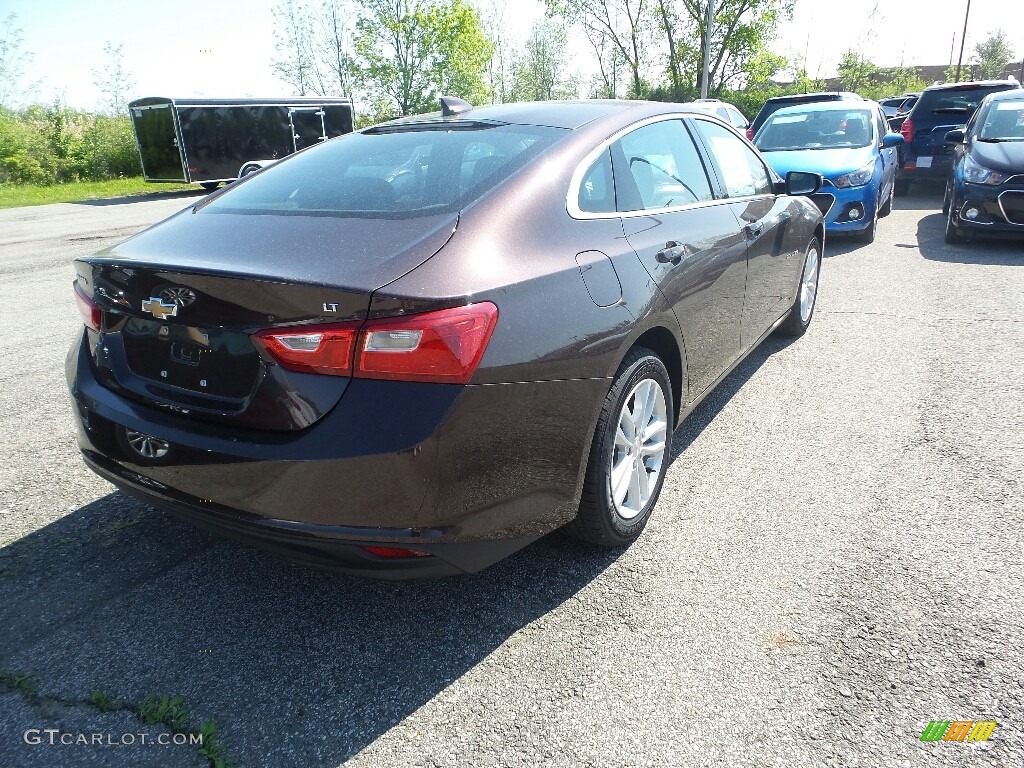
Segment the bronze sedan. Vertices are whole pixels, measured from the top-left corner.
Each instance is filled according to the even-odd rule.
[[[476,109],[448,98],[441,113],[387,123],[310,148],[230,186],[125,242],[75,262],[75,291],[86,325],[68,357],[67,375],[76,410],[79,444],[88,466],[126,492],[193,523],[314,565],[387,578],[475,572],[562,525],[594,544],[618,547],[637,539],[652,513],[667,470],[674,427],[773,330],[800,336],[812,320],[823,241],[822,216],[806,196],[818,190],[820,176],[798,173],[779,180],[747,140],[712,116],[661,103],[598,101],[511,104]]]

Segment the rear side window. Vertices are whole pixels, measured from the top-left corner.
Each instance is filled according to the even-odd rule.
[[[720,126],[703,120],[694,120],[694,124],[701,135],[719,171],[728,197],[733,198],[769,194],[773,192],[773,186],[767,170],[757,154],[743,141],[731,132]]]
[[[615,193],[612,169],[610,150],[606,150],[594,163],[583,177],[578,194],[578,206],[581,211],[595,213],[606,213],[615,212],[616,208]]]
[[[439,123],[411,126],[382,127],[332,140],[290,157],[203,206],[200,213],[247,213],[409,218],[455,211],[476,200],[570,132],[550,127],[472,123],[459,125]]]
[[[670,119],[643,126],[625,135],[612,145],[619,211],[655,210],[711,200],[713,195],[708,177],[699,154],[681,120]]]

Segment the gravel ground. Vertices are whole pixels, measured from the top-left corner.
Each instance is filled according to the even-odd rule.
[[[184,697],[194,726],[213,719],[226,755],[235,766],[694,766],[1024,766],[1024,567],[1023,250],[1020,244],[946,247],[935,193],[899,199],[871,247],[833,240],[826,249],[817,314],[809,334],[795,343],[772,339],[749,359],[682,425],[659,507],[643,538],[625,552],[600,553],[555,534],[476,576],[421,583],[379,583],[311,571],[209,536],[127,499],[87,471],[76,454],[63,375],[63,357],[79,325],[70,290],[70,259],[103,247],[189,203],[183,198],[0,211],[0,308],[5,332],[0,357],[0,673],[0,766],[203,766],[209,763],[193,746],[26,745],[25,729],[59,728],[61,733],[169,733],[165,726],[142,726],[131,710],[150,693]],[[920,743],[918,736],[932,719],[995,719],[1000,725],[987,743]],[[104,714],[86,702],[93,690],[109,694],[117,709]]]

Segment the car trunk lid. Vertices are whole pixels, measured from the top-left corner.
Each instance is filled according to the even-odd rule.
[[[455,230],[457,213],[412,219],[263,216],[192,213],[188,210],[126,242],[74,263],[80,288],[103,312],[102,331],[90,335],[92,358],[103,384],[143,403],[186,413],[189,417],[266,429],[303,429],[331,410],[345,392],[347,378],[289,371],[271,361],[253,342],[252,333],[269,327],[364,321],[373,292],[434,256]]]

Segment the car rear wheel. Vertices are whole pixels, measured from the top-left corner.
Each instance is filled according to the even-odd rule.
[[[779,328],[779,332],[784,335],[798,337],[804,334],[809,326],[814,313],[820,272],[821,252],[818,241],[815,237],[809,245],[806,254],[796,298],[788,316]]]
[[[632,543],[643,530],[658,499],[671,453],[673,425],[671,382],[666,367],[656,353],[638,346],[630,351],[620,367],[602,408],[591,447],[578,516],[568,527],[570,534],[598,546],[617,547]]]

